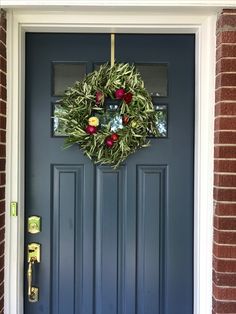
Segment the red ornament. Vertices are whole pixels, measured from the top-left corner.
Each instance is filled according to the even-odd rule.
[[[111,139],[115,142],[118,141],[119,137],[120,136],[116,133],[114,133],[111,135]]]
[[[115,91],[115,98],[118,99],[122,99],[124,97],[125,93],[125,89],[119,89]]]
[[[105,139],[105,143],[108,148],[110,148],[114,145],[114,141],[113,140],[110,136]]]
[[[127,125],[129,121],[129,117],[126,115],[125,114],[122,118],[122,121],[124,125]]]
[[[132,101],[133,95],[133,94],[129,92],[125,94],[123,98],[126,103],[127,104],[128,104]]]
[[[88,127],[87,125],[85,129],[86,133],[87,133],[91,135],[96,133],[97,131],[97,127],[95,126],[88,125]]]
[[[99,104],[100,102],[104,100],[104,94],[102,92],[98,91],[96,93],[96,103]]]

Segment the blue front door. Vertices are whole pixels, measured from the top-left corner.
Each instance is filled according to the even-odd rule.
[[[27,245],[32,242],[41,243],[41,263],[33,265],[33,285],[39,288],[39,301],[34,303],[29,302],[27,295],[28,283],[25,277],[25,291],[24,314],[193,314],[193,183],[194,129],[194,35],[116,34],[116,62],[135,63],[142,73],[152,96],[156,109],[164,112],[163,133],[162,138],[151,139],[151,147],[140,150],[126,160],[116,171],[107,166],[95,166],[76,145],[66,150],[62,150],[64,139],[52,117],[57,108],[56,101],[60,96],[64,85],[75,77],[79,78],[110,59],[110,34],[53,34],[27,33],[26,38],[26,167],[25,183],[26,217],[25,240],[25,273],[28,269],[27,256]],[[34,234],[28,232],[27,224],[28,216],[39,215],[42,223],[41,232]]]

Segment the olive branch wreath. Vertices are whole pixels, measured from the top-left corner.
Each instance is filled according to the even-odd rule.
[[[87,156],[96,163],[103,164],[108,164],[116,168],[131,154],[140,148],[149,146],[150,142],[147,138],[151,134],[154,136],[160,136],[156,126],[158,120],[158,116],[154,109],[151,98],[145,87],[140,74],[134,66],[126,63],[116,63],[110,66],[107,62],[97,70],[89,74],[81,81],[77,81],[74,86],[68,88],[62,98],[58,101],[61,109],[57,111],[56,116],[62,124],[66,135],[65,148],[77,143]]]

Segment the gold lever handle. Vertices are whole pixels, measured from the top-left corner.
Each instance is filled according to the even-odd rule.
[[[32,298],[32,265],[34,264],[34,260],[32,257],[28,264],[27,279],[28,277],[28,299],[31,300]]]
[[[38,300],[38,288],[32,286],[33,270],[33,266],[36,260],[33,258],[31,258],[28,263],[27,280],[28,278],[28,298],[29,302],[37,302]]]
[[[38,299],[39,289],[37,288],[32,286],[33,276],[33,267],[35,263],[40,263],[40,248],[41,248],[40,244],[36,243],[30,243],[28,246],[28,267],[27,274],[28,286],[28,290],[27,295],[28,293],[28,298],[29,302],[37,302],[39,298]]]

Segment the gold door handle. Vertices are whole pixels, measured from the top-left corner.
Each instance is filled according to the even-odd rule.
[[[33,289],[32,284],[32,277],[33,267],[32,267],[34,263],[34,259],[32,257],[28,264],[27,279],[28,277],[28,300],[31,302],[36,302],[35,298],[37,293],[35,291],[35,286]]]
[[[41,248],[40,244],[36,243],[30,243],[28,246],[28,268],[27,272],[28,288],[28,298],[29,302],[37,302],[39,299],[38,294],[39,296],[39,289],[35,287],[32,286],[33,276],[33,267],[35,263],[40,263],[40,248]]]

